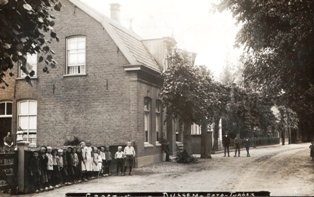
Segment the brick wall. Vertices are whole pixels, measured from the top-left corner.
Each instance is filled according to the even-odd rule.
[[[37,145],[62,146],[66,140],[72,136],[76,136],[83,140],[90,140],[93,145],[105,145],[124,144],[130,139],[136,142],[139,157],[152,155],[152,159],[146,163],[154,162],[160,153],[160,147],[144,148],[144,115],[143,111],[144,97],[149,95],[153,100],[152,110],[155,106],[155,102],[158,97],[159,89],[154,85],[143,82],[139,82],[137,73],[133,72],[128,73],[124,71],[123,66],[128,65],[129,63],[108,34],[98,22],[66,0],[62,0],[62,11],[55,13],[56,19],[56,24],[54,28],[58,35],[60,41],[52,43],[51,47],[55,52],[54,57],[58,63],[57,67],[50,70],[50,74],[42,73],[43,64],[38,64],[38,78],[32,80],[32,87],[22,79],[16,80],[16,101],[27,99],[36,99],[38,104],[37,127]],[[66,38],[75,35],[82,35],[86,36],[86,75],[82,76],[65,76],[66,54]],[[4,92],[0,92],[0,100],[6,99],[6,96],[12,97],[12,87]],[[14,107],[13,124],[14,130],[16,130],[16,107]],[[155,128],[154,115],[152,118],[152,124],[153,133]],[[156,138],[155,133],[153,137],[155,145]],[[16,106],[16,102],[12,105]]]

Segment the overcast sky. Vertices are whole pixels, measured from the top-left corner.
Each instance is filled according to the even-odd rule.
[[[173,36],[176,40],[179,47],[197,53],[196,64],[208,66],[215,76],[219,76],[221,69],[226,63],[227,59],[232,64],[237,65],[238,58],[240,54],[240,49],[234,49],[234,44],[235,38],[238,28],[231,14],[227,12],[213,12],[212,4],[214,0],[81,0],[86,4],[107,16],[110,17],[110,3],[118,3],[121,5],[120,12],[121,21],[122,25],[128,28],[132,26],[133,31],[143,38],[156,38],[168,36]]]

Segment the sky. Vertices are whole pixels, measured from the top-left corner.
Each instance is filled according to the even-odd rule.
[[[134,32],[144,39],[165,37],[170,36],[174,37],[179,47],[188,51],[197,53],[196,64],[207,66],[215,77],[219,78],[222,68],[228,63],[233,66],[238,65],[241,49],[234,48],[236,35],[239,29],[235,20],[229,12],[214,12],[212,4],[216,0],[81,0],[86,4],[103,14],[110,17],[110,3],[118,3],[121,5],[120,10],[120,20],[122,25],[127,28],[131,27]]]

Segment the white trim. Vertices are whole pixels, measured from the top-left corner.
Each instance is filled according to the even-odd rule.
[[[155,144],[157,146],[161,146],[160,142],[158,141],[156,141]]]
[[[154,145],[149,143],[150,142],[144,142],[144,146],[145,148],[149,148],[154,147]]]
[[[125,71],[132,71],[141,70],[141,67],[135,67],[131,68],[124,68]]]

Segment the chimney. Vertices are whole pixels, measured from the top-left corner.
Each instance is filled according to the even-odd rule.
[[[116,3],[113,3],[111,4],[110,5],[111,19],[119,23],[120,23],[120,4]]]

